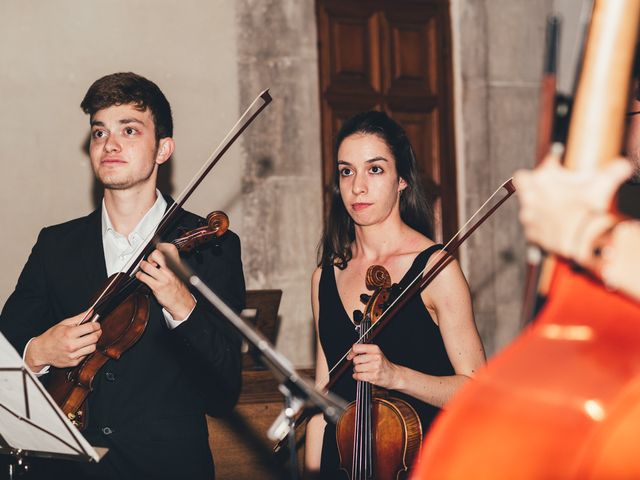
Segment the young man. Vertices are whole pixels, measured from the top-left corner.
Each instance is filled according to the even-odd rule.
[[[96,177],[105,188],[102,206],[87,216],[42,230],[13,292],[0,315],[0,330],[24,357],[25,364],[46,383],[48,368],[74,366],[96,349],[96,343],[103,333],[99,323],[78,323],[109,275],[122,270],[136,249],[156,228],[170,201],[155,188],[159,166],[169,159],[174,149],[170,105],[155,83],[133,73],[116,73],[97,80],[89,89],[80,107],[91,116],[90,160]],[[51,462],[42,473],[53,479],[52,469],[62,469],[73,478],[170,478],[209,479],[214,477],[205,414],[219,414],[230,410],[237,401],[241,383],[239,339],[205,301],[191,292],[166,266],[166,256],[179,257],[174,246],[162,243],[142,264],[136,277],[152,291],[149,323],[138,342],[116,361],[109,361],[94,378],[92,393],[88,397],[88,427],[84,434],[92,445],[109,447],[109,452],[96,466],[60,461]],[[229,231],[217,243],[183,259],[236,310],[243,308],[245,289],[238,236]],[[196,228],[201,218],[182,210],[175,227]],[[177,228],[162,240],[169,241],[177,236]]]

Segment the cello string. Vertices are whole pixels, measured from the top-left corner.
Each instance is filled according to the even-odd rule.
[[[443,252],[444,255],[447,255],[446,250],[461,234],[472,221],[478,216],[497,194],[511,182],[512,177],[499,186],[494,192],[475,212],[465,223],[440,250],[430,257],[425,266],[411,281],[403,291],[409,290],[414,284],[422,279],[425,272],[443,257],[436,254]],[[345,360],[351,349],[349,349],[334,365],[328,372],[327,375],[329,378],[336,368]],[[402,294],[396,297],[379,316],[382,317],[396,304],[402,299]],[[362,343],[363,336],[369,334],[376,324],[371,324],[365,332],[358,339],[355,343]],[[325,386],[329,379],[325,377]],[[436,261],[433,257],[437,257]]]

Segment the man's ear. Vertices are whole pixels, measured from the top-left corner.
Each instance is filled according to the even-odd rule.
[[[162,164],[168,160],[171,156],[174,150],[175,146],[174,142],[172,137],[167,137],[160,139],[156,156],[156,162],[158,165]]]

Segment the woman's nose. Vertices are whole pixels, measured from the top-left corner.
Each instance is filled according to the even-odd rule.
[[[366,178],[364,175],[360,175],[356,174],[355,173],[352,185],[352,190],[354,194],[359,194],[366,193],[367,189]]]

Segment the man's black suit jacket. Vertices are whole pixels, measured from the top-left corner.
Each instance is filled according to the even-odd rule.
[[[88,402],[88,426],[85,435],[92,445],[109,447],[110,451],[98,465],[93,465],[67,478],[87,478],[91,475],[107,478],[214,478],[213,464],[209,448],[205,414],[221,414],[231,409],[239,396],[241,380],[240,342],[237,336],[203,299],[196,295],[197,305],[188,320],[173,330],[168,329],[160,307],[152,295],[150,320],[140,340],[118,360],[110,360],[96,377]],[[101,208],[88,216],[43,229],[20,276],[15,290],[6,303],[0,317],[0,329],[21,355],[28,340],[64,319],[86,310],[101,287],[105,285],[106,273],[101,233]],[[238,236],[228,231],[214,246],[203,246],[199,251],[182,258],[235,310],[243,308],[245,291]],[[197,227],[203,219],[183,210],[175,225],[189,229]],[[47,466],[45,472],[50,479],[53,468],[77,468],[75,463],[58,461]],[[174,228],[164,240],[175,238],[179,232]]]

